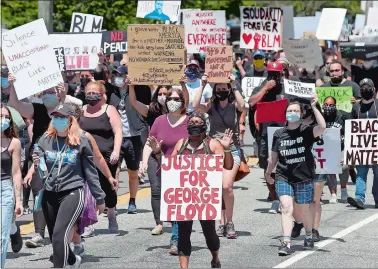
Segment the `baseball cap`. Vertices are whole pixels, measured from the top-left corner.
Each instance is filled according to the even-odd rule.
[[[272,63],[268,63],[267,70],[268,71],[282,72],[283,71],[283,67],[281,63],[275,62],[270,62]]]
[[[277,62],[283,62],[287,64],[287,65],[291,65],[290,64],[289,60],[285,57],[281,57],[277,59]]]
[[[199,69],[200,67],[199,62],[197,60],[193,59],[192,59],[188,61],[187,66],[187,67],[191,65],[196,65]]]
[[[56,113],[59,113],[65,116],[75,116],[75,112],[73,106],[69,104],[61,104],[50,114],[53,115]]]
[[[374,83],[371,79],[367,78],[365,78],[361,80],[360,83],[360,87],[365,86],[363,85],[368,85],[373,88],[374,88]]]
[[[261,50],[257,50],[253,53],[253,57],[260,56],[265,57],[265,53]]]
[[[123,75],[128,74],[128,70],[127,66],[124,66],[123,65],[119,66],[115,71],[114,69],[112,73],[114,73],[112,74],[117,73]]]

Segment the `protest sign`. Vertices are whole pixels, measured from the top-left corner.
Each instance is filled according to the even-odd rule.
[[[378,15],[377,17],[378,11],[378,7],[370,7],[368,13],[366,25],[373,26],[378,26]]]
[[[378,35],[378,25],[374,26],[372,26],[366,25],[363,30],[363,35],[369,36]]]
[[[240,9],[241,19],[240,46],[241,48],[270,50],[279,49],[282,47],[282,32],[283,12],[281,8],[271,7],[251,7],[241,6]]]
[[[294,39],[301,39],[305,32],[315,32],[314,37],[316,37],[316,31],[319,23],[320,17],[314,16],[310,16],[306,17],[294,17]]]
[[[103,17],[90,14],[86,14],[73,12],[72,15],[71,25],[70,32],[77,33],[84,33],[101,32],[102,28],[103,21]]]
[[[352,28],[348,23],[348,18],[346,17],[345,16],[344,20],[340,34],[339,41],[345,42],[349,41],[349,35],[351,35],[352,29]]]
[[[369,36],[363,35],[350,35],[349,38],[350,42],[361,43],[378,43],[378,32],[377,34]]]
[[[232,46],[225,46],[221,47],[206,47],[205,73],[206,73],[208,77],[208,81],[211,83],[228,83],[230,79],[229,78],[232,74],[233,63],[232,50]]]
[[[177,156],[164,156],[162,159],[161,172],[161,200],[160,221],[180,221],[203,220],[220,220],[221,216],[222,192],[223,155],[179,155]]]
[[[336,100],[337,101],[336,106],[338,110],[341,110],[347,112],[351,112],[353,105],[350,100],[353,96],[353,91],[351,86],[346,86],[348,87],[322,87],[316,88],[316,92],[318,96],[318,103],[323,104],[325,98],[329,96],[333,96]]]
[[[118,53],[122,54],[126,52],[127,52],[127,31],[119,30],[115,30],[117,31],[108,31],[102,32],[102,45],[103,53],[106,54],[118,54]]]
[[[354,29],[358,31],[359,33],[362,32],[363,29],[365,25],[366,17],[364,14],[356,14],[355,21]]]
[[[57,86],[63,79],[55,55],[52,44],[49,39],[47,30],[43,18],[38,20],[28,23],[8,31],[2,33],[2,51],[6,60],[7,66],[16,79],[14,86],[19,100],[47,89]]]
[[[184,72],[184,26],[180,25],[147,25],[129,25],[127,29],[128,43],[129,50],[128,53],[128,70],[132,83],[136,85],[169,85],[178,84]]]
[[[54,48],[56,59],[58,63],[60,71],[64,72],[66,71],[65,66],[65,65],[64,48],[62,47],[58,48]]]
[[[286,99],[281,99],[281,100],[270,102],[263,102],[257,103],[256,120],[257,123],[272,122],[286,122],[286,118],[285,111],[287,106],[288,100]]]
[[[338,41],[340,36],[341,31],[346,13],[347,10],[342,8],[323,8],[316,34],[316,37],[321,40],[327,40]],[[332,27],[330,27],[330,22],[332,22]]]
[[[98,63],[98,57],[97,53],[100,51],[101,45],[102,33],[78,33],[80,34],[72,33],[55,33],[48,36],[54,48],[64,47],[65,62],[67,71],[80,70],[94,70]]]
[[[344,160],[345,165],[378,165],[378,119],[354,119],[352,120],[346,120],[345,129],[345,137]]]
[[[318,141],[313,144],[312,153],[314,157],[316,164],[316,174],[340,174],[342,171],[341,158],[342,160],[341,144],[340,133],[340,129],[336,128],[327,128],[324,132],[319,141]],[[273,138],[274,132],[283,127],[268,127],[268,149],[269,155],[272,148]]]
[[[293,39],[294,37],[294,10],[293,6],[284,6],[282,7],[283,13],[283,38],[281,39]]]
[[[371,60],[378,59],[378,43],[373,44],[357,43],[353,43],[347,42],[349,43],[340,43],[340,48],[341,54],[343,58],[356,59],[367,60]]]
[[[251,97],[254,89],[258,86],[260,86],[265,79],[264,77],[244,77],[242,80],[242,90],[245,97],[245,101],[248,102],[249,98]]]
[[[284,85],[285,93],[288,94],[304,98],[312,98],[312,95],[315,94],[315,84],[313,83],[306,83],[297,81],[293,81],[286,79],[284,79]]]
[[[170,21],[174,22],[178,21],[181,3],[181,1],[152,1],[140,0],[138,2],[136,18],[143,18],[157,20]]]
[[[226,33],[226,23],[225,10],[219,11],[183,11],[183,23],[185,27],[185,45],[187,49],[187,53],[194,53],[205,52],[207,46],[212,46],[216,45],[221,46],[225,46],[227,42]]]
[[[304,32],[302,37],[301,40],[314,39],[316,39],[316,31],[312,31],[314,32]],[[318,46],[320,47],[324,47],[325,45],[325,40],[318,40]]]
[[[183,12],[186,11],[199,11],[202,9],[180,9],[179,13],[179,17],[177,22],[175,23],[178,24],[183,24]]]
[[[283,48],[285,52],[285,56],[287,57],[289,61],[292,65],[296,65],[300,68],[304,68],[312,70],[317,66],[322,66],[323,64],[322,52],[318,45],[318,41],[315,37],[315,39],[297,40],[283,40]]]

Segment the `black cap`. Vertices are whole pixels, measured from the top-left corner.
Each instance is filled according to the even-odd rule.
[[[363,85],[368,85],[373,88],[374,88],[374,83],[371,79],[367,78],[365,78],[361,80],[360,83],[360,87],[365,86]]]
[[[112,74],[117,73],[123,75],[128,74],[128,70],[127,66],[124,66],[123,65],[119,66],[115,71],[114,69],[112,73],[114,73]]]
[[[65,116],[75,116],[75,111],[71,104],[61,104],[50,114],[53,115],[56,113],[59,113]]]

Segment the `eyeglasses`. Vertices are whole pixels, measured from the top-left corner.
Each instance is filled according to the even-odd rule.
[[[172,100],[177,102],[181,102],[182,101],[180,97],[169,97],[168,96],[167,101],[171,101]]]
[[[195,120],[197,121],[190,121],[189,120],[188,125],[192,126],[195,125],[202,125],[205,123],[203,121],[199,121]]]

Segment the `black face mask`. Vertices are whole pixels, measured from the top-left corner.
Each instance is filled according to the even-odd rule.
[[[229,97],[230,93],[229,91],[220,91],[216,92],[216,94],[217,99],[221,100],[219,101],[223,101],[225,100]]]
[[[102,98],[102,96],[100,95],[86,95],[85,98],[86,102],[91,106],[94,106],[99,103],[99,102]]]
[[[369,100],[373,98],[374,94],[373,89],[361,89],[361,95],[364,100]]]
[[[91,80],[92,79],[88,78],[85,77],[80,79],[80,83],[82,88],[85,88],[87,85]]]
[[[187,129],[189,134],[189,136],[192,136],[197,137],[195,136],[200,136],[201,134],[206,132],[207,126],[208,125],[204,124],[202,125],[188,125]]]

